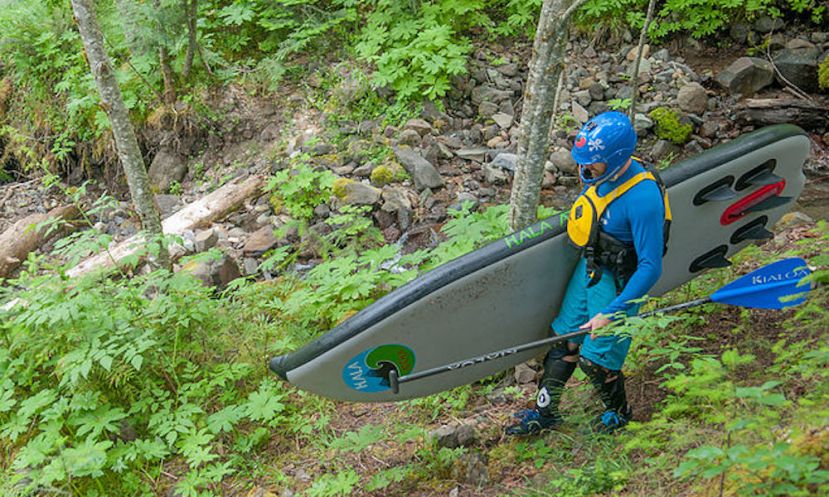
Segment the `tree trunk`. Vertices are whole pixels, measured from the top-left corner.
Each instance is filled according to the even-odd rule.
[[[636,103],[638,96],[639,71],[644,44],[648,30],[653,18],[656,0],[650,0],[649,3],[645,22],[641,31],[638,47],[637,54],[634,65],[631,83],[632,84],[631,101],[629,115],[630,121],[634,123]]]
[[[174,235],[181,235],[185,231],[210,225],[214,221],[222,219],[239,206],[247,199],[259,195],[266,179],[258,174],[239,183],[235,182],[227,184],[199,200],[188,205],[163,221],[165,232]],[[143,243],[143,238],[138,234],[111,247],[107,253],[99,254],[83,261],[65,274],[70,277],[76,277],[100,269],[110,267],[113,260],[119,261],[130,255],[134,254]],[[174,247],[171,251],[171,259],[183,254],[183,249]]]
[[[54,218],[70,220],[78,216],[79,210],[73,205],[56,208],[44,214],[33,214],[21,219],[0,235],[0,278],[6,278],[26,259],[28,255],[42,245],[60,234],[59,232],[46,233],[43,229],[30,229],[30,227]]]
[[[509,219],[511,228],[516,231],[535,222],[547,153],[557,91],[557,85],[564,66],[564,54],[568,37],[569,16],[587,0],[544,0],[534,43],[527,84],[524,92],[521,125],[517,149],[518,161],[511,194]]]
[[[171,108],[174,107],[177,99],[175,87],[174,74],[170,62],[170,58],[167,49],[163,44],[159,48],[159,60],[164,87],[164,104]]]
[[[109,117],[120,161],[124,169],[132,199],[141,220],[142,228],[153,237],[159,237],[163,235],[160,216],[155,204],[147,172],[129,116],[108,55],[105,48],[103,37],[97,21],[91,0],[71,0],[76,20],[84,46],[87,58],[100,95],[103,107]],[[164,248],[159,252],[158,263],[169,268],[169,257]]]
[[[184,0],[184,6],[187,20],[188,30],[188,46],[182,72],[183,79],[186,81],[189,77],[192,68],[193,60],[195,55],[197,43],[197,24],[198,0]]]

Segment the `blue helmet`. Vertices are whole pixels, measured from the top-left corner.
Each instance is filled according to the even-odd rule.
[[[588,184],[592,184],[603,181],[617,173],[620,168],[625,165],[634,152],[637,142],[637,135],[629,119],[625,114],[614,111],[609,111],[598,115],[589,120],[580,130],[575,139],[571,154],[576,163],[579,164],[579,171],[582,181]],[[600,177],[592,178],[584,166],[594,163],[605,163],[608,167]]]

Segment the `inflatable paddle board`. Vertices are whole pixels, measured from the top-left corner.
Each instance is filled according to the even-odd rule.
[[[388,379],[391,369],[403,376],[547,337],[580,253],[568,243],[564,214],[543,221],[440,266],[383,297],[299,351],[270,359],[270,369],[297,387],[332,399],[361,402],[391,402],[425,396],[475,381],[530,359],[544,350],[531,350],[402,384],[398,394],[392,393]],[[756,240],[772,238],[771,227],[794,203],[806,183],[802,168],[811,144],[802,129],[792,125],[776,125],[757,130],[661,171],[671,203],[673,218],[668,249],[663,261],[663,274],[650,293],[657,296],[686,282],[707,269],[729,266],[728,257]]]

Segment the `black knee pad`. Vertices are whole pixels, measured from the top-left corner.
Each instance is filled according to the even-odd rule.
[[[536,403],[543,415],[558,415],[558,406],[564,386],[571,376],[578,364],[574,361],[566,361],[565,357],[578,357],[579,350],[569,351],[567,342],[559,342],[553,346],[544,359],[544,371],[539,383],[539,391]]]
[[[610,373],[606,368],[602,367],[583,357],[579,357],[579,367],[591,381],[591,383],[597,384],[605,382]]]

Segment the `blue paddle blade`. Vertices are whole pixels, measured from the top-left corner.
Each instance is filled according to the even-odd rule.
[[[810,289],[810,284],[800,282],[811,273],[805,261],[801,258],[789,258],[760,268],[717,290],[710,298],[714,302],[751,308],[772,309],[779,309],[800,304],[805,301],[806,295]]]

